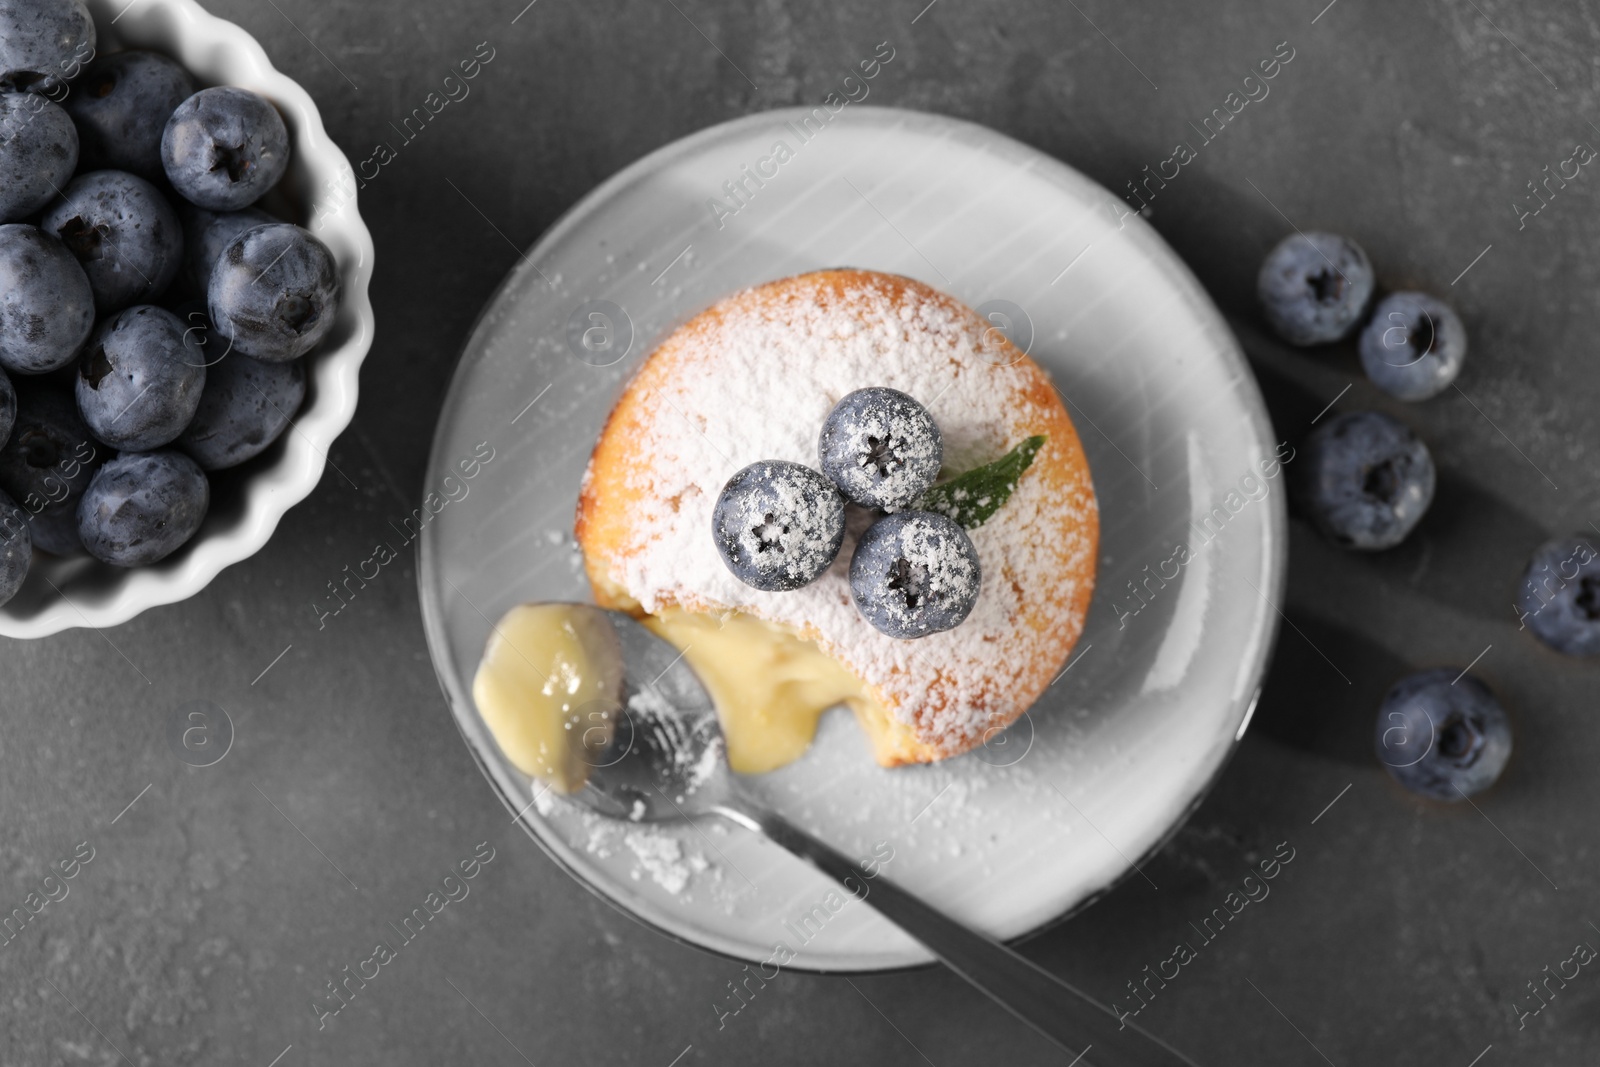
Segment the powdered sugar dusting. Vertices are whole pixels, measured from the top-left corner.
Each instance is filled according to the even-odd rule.
[[[1069,469],[1079,447],[1071,432],[1054,432],[1004,508],[971,534],[983,577],[980,593],[968,620],[954,629],[908,642],[880,634],[857,613],[848,584],[848,566],[860,525],[852,514],[840,555],[820,578],[796,592],[761,592],[730,574],[713,543],[711,513],[720,490],[735,471],[761,458],[816,465],[818,435],[829,411],[847,393],[873,384],[898,389],[928,407],[943,435],[945,477],[995,460],[1026,437],[1065,426],[1065,412],[1030,360],[997,367],[981,346],[985,324],[975,313],[919,285],[867,274],[851,276],[839,293],[840,275],[818,273],[733,296],[674,335],[652,359],[671,353],[670,373],[642,373],[632,387],[649,418],[639,424],[639,462],[625,476],[630,498],[629,541],[602,563],[606,576],[651,612],[676,604],[699,610],[738,608],[805,633],[871,684],[891,713],[927,740],[956,752],[981,742],[985,729],[1019,716],[1038,691],[1017,692],[1015,664],[1033,662],[1045,648],[1057,659],[1082,628],[1080,585],[1092,575],[1096,509],[1087,479],[1052,485],[1036,468],[1052,465]]]
[[[640,862],[633,872],[635,880],[645,873],[670,894],[678,895],[687,887],[694,872],[706,870],[706,861],[699,855],[691,855],[686,862],[681,842],[671,836],[643,831],[627,833],[623,840]]]
[[[642,882],[647,878],[669,894],[688,903],[699,889],[699,904],[719,904],[726,911],[727,900],[719,900],[722,881],[721,871],[697,849],[655,824],[635,824],[601,815],[585,805],[557,795],[551,790],[535,786],[533,804],[542,819],[567,823],[573,841],[582,841],[581,847],[588,855],[602,861],[631,854],[632,860],[628,873],[632,880]]]

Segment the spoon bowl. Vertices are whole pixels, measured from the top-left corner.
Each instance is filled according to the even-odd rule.
[[[622,687],[619,700],[597,699],[578,709],[581,722],[588,724],[586,732],[609,731],[609,741],[597,752],[586,752],[583,758],[590,768],[584,787],[572,798],[603,814],[636,822],[677,821],[711,813],[727,800],[733,787],[726,759],[725,743],[712,699],[680,650],[627,614],[574,603],[567,608],[574,615],[592,612],[592,618],[611,625],[623,658]]]

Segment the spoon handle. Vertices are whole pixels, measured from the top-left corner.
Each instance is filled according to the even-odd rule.
[[[716,807],[718,814],[758,832],[811,863],[927,947],[946,966],[1072,1056],[1072,1067],[1195,1067],[1194,1063],[1130,1022],[1120,1021],[1115,1013],[1006,946],[959,923],[880,876],[869,873],[847,857],[775,813],[742,801]]]

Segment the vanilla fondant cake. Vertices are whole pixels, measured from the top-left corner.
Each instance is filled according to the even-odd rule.
[[[595,446],[579,499],[575,530],[598,602],[633,612],[684,651],[718,703],[735,769],[749,774],[779,766],[804,752],[822,710],[844,702],[854,710],[883,766],[942,759],[970,750],[1021,715],[1058,674],[1082,630],[1094,580],[1099,519],[1090,474],[1076,432],[1049,377],[986,321],[954,299],[912,279],[864,271],[828,270],[776,281],[731,295],[683,324],[650,354],[626,386]],[[843,547],[825,572],[801,588],[763,592],[734,576],[712,537],[713,509],[732,475],[758,459],[818,466],[818,430],[842,397],[866,386],[895,389],[923,404],[943,435],[942,481],[995,461],[1030,438],[1044,438],[1002,505],[968,531],[982,575],[975,601],[959,626],[908,640],[889,636],[864,618],[851,598],[850,565],[854,545],[876,515],[853,504],[847,508]]]

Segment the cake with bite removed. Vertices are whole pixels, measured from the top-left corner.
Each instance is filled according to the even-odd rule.
[[[910,278],[842,268],[786,278],[732,294],[684,323],[648,356],[624,388],[594,448],[576,509],[576,535],[597,602],[632,613],[681,648],[718,703],[734,770],[749,774],[775,769],[806,751],[822,712],[841,703],[852,708],[882,766],[939,760],[971,750],[1022,715],[1059,673],[1082,631],[1095,577],[1099,513],[1085,455],[1059,394],[1048,375],[998,329],[954,298]],[[736,508],[754,500],[755,521],[740,523]],[[775,570],[771,553],[798,554]]]

